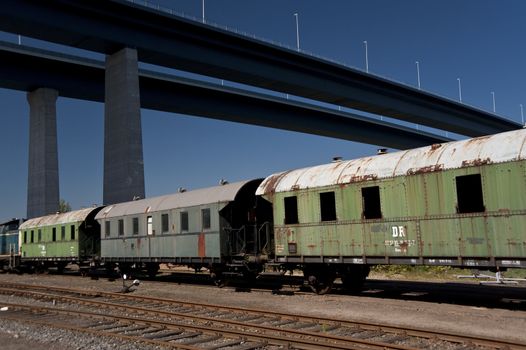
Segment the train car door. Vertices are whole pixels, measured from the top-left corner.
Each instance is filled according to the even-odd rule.
[[[153,217],[151,216],[147,216],[147,226],[148,252],[148,257],[151,257],[151,237],[152,237],[154,233],[153,226]]]

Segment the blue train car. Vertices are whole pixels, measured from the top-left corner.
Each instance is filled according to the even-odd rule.
[[[19,248],[19,241],[18,239],[19,235],[18,228],[23,223],[23,219],[14,218],[10,220],[2,223],[0,223],[0,270],[2,270],[14,267],[16,259],[18,258]]]

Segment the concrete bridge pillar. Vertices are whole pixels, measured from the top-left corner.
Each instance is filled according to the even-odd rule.
[[[140,100],[137,51],[129,48],[125,48],[106,57],[105,86],[104,167],[103,204],[109,204],[131,200],[135,197],[145,198],[141,119],[140,110]]]
[[[27,218],[31,218],[54,213],[59,210],[59,184],[58,161],[56,115],[56,102],[58,95],[58,91],[47,88],[40,88],[27,93],[27,99],[30,107],[29,156],[28,173]]]

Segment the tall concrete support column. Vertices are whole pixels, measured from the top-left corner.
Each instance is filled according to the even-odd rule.
[[[140,100],[137,51],[135,49],[125,48],[112,55],[107,56],[106,60],[105,83],[105,115],[104,156],[104,170],[103,203],[108,204],[131,200],[135,197],[145,198],[141,119],[140,110]]]
[[[30,108],[29,153],[28,176],[27,217],[31,218],[54,213],[59,210],[59,183],[56,114],[56,102],[58,95],[58,91],[46,88],[41,88],[27,93],[27,98]]]

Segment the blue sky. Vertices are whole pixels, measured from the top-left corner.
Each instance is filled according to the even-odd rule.
[[[402,1],[380,0],[358,1],[271,0],[261,1],[233,0],[205,0],[205,18],[209,21],[294,47],[296,43],[295,11],[299,14],[300,45],[303,50],[361,69],[365,69],[364,39],[368,42],[369,72],[416,87],[417,78],[415,61],[419,61],[422,89],[453,99],[459,99],[457,78],[461,78],[463,102],[484,110],[492,111],[491,91],[495,92],[497,115],[521,122],[519,103],[526,105],[526,55],[525,26],[526,2],[520,0],[496,1],[480,0]],[[233,181],[266,176],[274,172],[328,162],[334,155],[349,159],[375,153],[377,146],[356,143],[253,126],[173,114],[142,110],[146,192],[150,196],[174,192],[181,186],[190,189],[215,185],[222,178]],[[60,196],[69,202],[74,209],[102,203],[103,147],[103,104],[60,98],[57,103],[60,184]],[[25,92],[0,89],[2,135],[0,185],[0,220],[26,216],[28,134],[28,107]],[[160,5],[191,16],[201,18],[201,0],[156,1]],[[22,37],[22,44],[73,52],[56,46]],[[0,33],[0,40],[18,41],[16,34]],[[87,54],[91,57],[102,58],[99,54]]]

